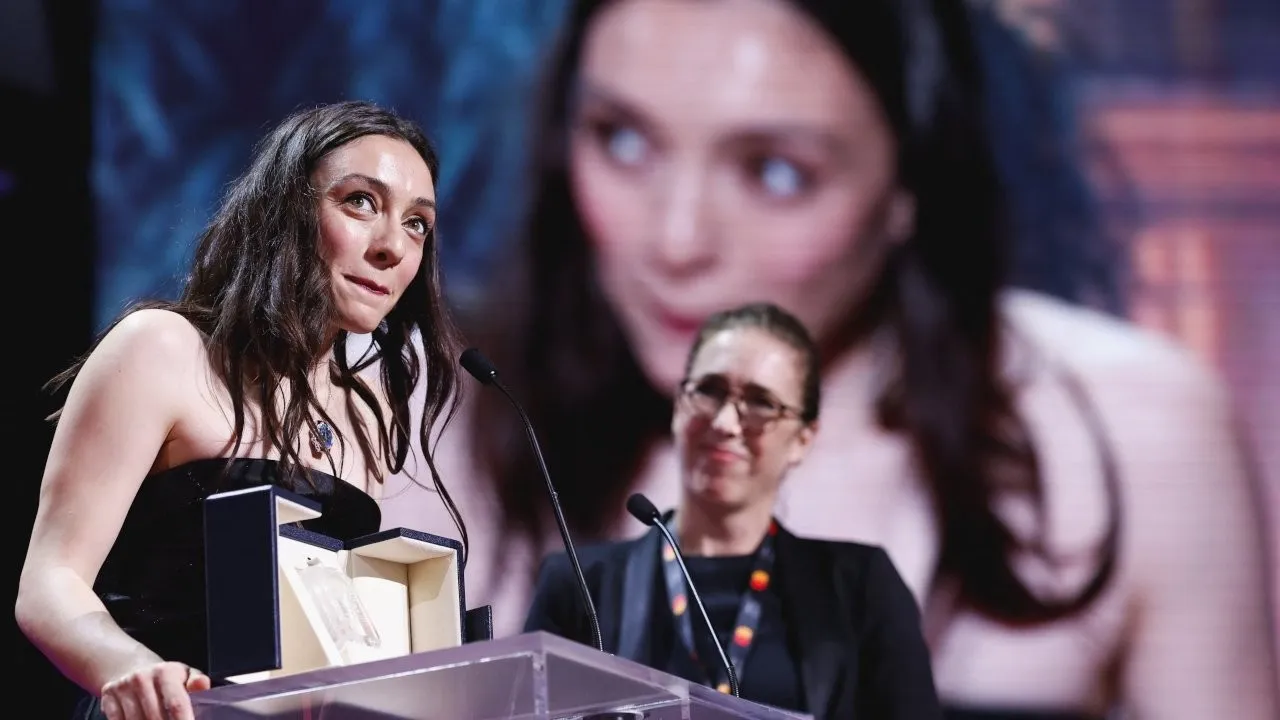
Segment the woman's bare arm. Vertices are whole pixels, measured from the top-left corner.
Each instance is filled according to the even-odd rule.
[[[1132,628],[1122,680],[1126,707],[1134,718],[1189,719],[1211,717],[1262,720],[1280,717],[1269,596],[1269,571],[1262,521],[1261,493],[1247,467],[1232,419],[1229,399],[1214,379],[1195,369],[1154,363],[1132,381],[1147,402],[1139,404],[1146,421],[1133,420],[1126,434],[1148,436],[1131,445],[1145,456],[1130,458],[1125,464],[1142,470],[1126,484],[1125,516],[1135,590]]]
[[[130,315],[106,336],[88,360],[71,388],[52,442],[42,482],[38,509],[14,607],[19,627],[65,675],[95,695],[107,683],[139,667],[160,662],[155,654],[125,634],[112,620],[91,587],[104,560],[115,541],[133,499],[173,427],[181,404],[183,384],[202,354],[197,332],[181,316],[151,309]]]
[[[1117,582],[1124,585],[1129,621],[1115,668],[1118,672],[1115,686],[1128,718],[1174,720],[1214,717],[1260,720],[1280,717],[1277,698],[1269,566],[1262,518],[1261,489],[1248,471],[1234,423],[1232,401],[1219,378],[1168,340],[1105,316],[1023,292],[1010,293],[1008,306],[1018,330],[1081,380],[1100,416],[1102,430],[1117,459],[1121,495],[1121,544]]]

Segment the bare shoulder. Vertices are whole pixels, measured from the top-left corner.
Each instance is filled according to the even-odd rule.
[[[129,314],[108,331],[91,354],[86,364],[86,371],[93,369],[109,370],[112,374],[159,382],[198,367],[207,359],[207,352],[202,335],[187,319],[176,313],[160,309],[144,309]]]
[[[204,349],[203,336],[191,322],[178,313],[163,309],[143,309],[131,313],[120,320],[104,337],[102,345],[109,345],[138,354],[161,353],[164,360],[172,360]]]
[[[1256,555],[1258,536],[1257,495],[1232,401],[1224,382],[1205,363],[1171,341],[1116,318],[1026,293],[1008,295],[1004,307],[1012,332],[1050,362],[1070,374],[1083,389],[1105,446],[1092,444],[1091,454],[1105,449],[1113,459],[1124,516],[1122,546],[1137,584],[1150,590],[1179,593],[1202,578],[1220,576],[1227,564],[1237,567]],[[1038,404],[1044,451],[1059,447],[1073,422],[1060,418],[1059,411],[1080,417],[1070,406],[1046,401]],[[1059,484],[1069,489],[1086,485],[1076,482],[1075,460],[1068,457]],[[1044,397],[1062,396],[1051,382],[1033,382],[1031,393]],[[1216,540],[1211,546],[1202,544],[1206,528]]]
[[[1028,293],[1007,295],[1004,306],[1015,344],[1026,343],[1048,366],[1067,373],[1086,394],[1088,409],[1117,468],[1130,538],[1141,537],[1133,551],[1167,554],[1170,535],[1180,533],[1183,526],[1175,517],[1190,523],[1219,507],[1232,520],[1223,522],[1245,527],[1250,487],[1232,400],[1225,384],[1209,366],[1169,339],[1116,318]],[[1071,404],[1040,403],[1045,444],[1053,444],[1073,423],[1059,420],[1057,410],[1081,417]],[[1060,395],[1061,383],[1033,381],[1031,393],[1043,398]]]
[[[205,374],[208,356],[201,333],[182,316],[166,310],[146,309],[128,314],[111,328],[94,348],[78,372],[71,386],[60,424],[104,402],[123,417],[134,409],[167,417],[176,414],[188,403],[195,380]]]
[[[1186,349],[1167,337],[1113,316],[1026,291],[1010,291],[1003,297],[1002,312],[1017,341],[1025,341],[1033,347],[1033,352],[1074,375],[1104,408],[1115,404],[1109,399],[1123,399],[1131,410],[1205,409],[1207,404],[1225,410],[1227,395],[1224,383],[1212,369]]]

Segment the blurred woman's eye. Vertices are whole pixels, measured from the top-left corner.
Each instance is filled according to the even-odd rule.
[[[780,199],[791,199],[805,192],[811,186],[811,175],[794,162],[780,157],[764,157],[752,161],[750,166],[754,181],[765,194]]]
[[[635,128],[619,125],[603,125],[598,129],[598,133],[604,146],[605,151],[615,163],[627,167],[634,167],[643,163],[649,155],[650,147],[648,140]]]
[[[696,385],[694,389],[695,393],[706,398],[722,402],[729,396],[729,388],[724,382],[716,379],[705,379]]]

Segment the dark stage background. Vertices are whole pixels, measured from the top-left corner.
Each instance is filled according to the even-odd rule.
[[[0,108],[5,130],[0,135],[0,213],[4,228],[0,233],[8,253],[5,304],[10,310],[10,366],[17,379],[7,391],[4,408],[7,457],[9,537],[22,538],[5,544],[4,596],[8,602],[5,621],[7,656],[19,668],[9,682],[37,707],[28,717],[67,717],[72,710],[70,688],[18,631],[12,620],[12,600],[39,491],[39,481],[53,428],[42,419],[55,408],[40,385],[85,350],[93,330],[95,234],[88,171],[91,160],[91,71],[96,5],[71,2],[40,2],[36,0],[7,0],[0,4]]]

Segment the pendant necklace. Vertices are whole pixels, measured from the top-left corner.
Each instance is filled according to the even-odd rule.
[[[333,428],[326,420],[320,419],[312,424],[309,434],[309,444],[314,458],[319,459],[322,454],[327,457],[334,476],[338,476],[337,468],[332,457],[331,450],[335,440],[335,433]],[[328,404],[330,397],[326,394],[326,405]],[[332,385],[328,390],[332,393]]]
[[[332,456],[331,451],[335,438],[334,430],[326,421],[321,420],[314,423],[313,429],[309,432],[309,442],[313,457],[318,458],[323,455],[327,458],[334,477],[339,477],[337,466]]]
[[[310,445],[312,452],[315,457],[319,457],[322,453],[327,453],[332,447],[334,440],[334,433],[332,427],[325,420],[320,420],[315,423],[310,434]]]

